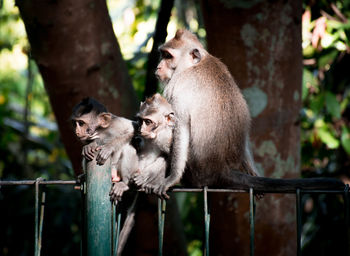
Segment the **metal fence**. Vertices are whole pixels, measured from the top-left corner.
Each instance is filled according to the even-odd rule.
[[[7,186],[30,185],[35,186],[35,255],[40,255],[42,240],[42,230],[44,218],[45,204],[45,190],[42,190],[40,196],[40,186],[55,185],[70,185],[84,192],[84,183],[79,180],[66,180],[68,181],[59,180],[47,181],[40,178],[34,180],[10,181],[0,181],[0,186]],[[218,193],[222,192],[237,193],[249,193],[249,199],[250,247],[250,255],[254,256],[254,251],[255,247],[254,243],[255,235],[255,194],[253,188],[246,190],[222,189],[214,189],[206,187],[202,189],[182,188],[173,188],[172,192],[194,192],[203,193],[204,203],[204,228],[205,232],[204,251],[204,255],[209,255],[209,240],[210,218],[210,212],[208,206],[208,193]],[[320,194],[339,194],[344,196],[344,212],[347,234],[347,241],[349,241],[349,185],[345,185],[344,190],[326,189],[322,190],[297,188],[295,191],[284,192],[264,190],[264,193],[268,193],[295,194],[296,200],[297,246],[297,255],[301,256],[301,233],[302,229],[301,216],[301,199],[304,194],[311,194],[315,193]],[[158,199],[158,241],[159,251],[158,255],[163,255],[163,241],[165,217],[166,205],[166,201],[162,199]],[[112,228],[112,248],[111,250],[113,255],[116,255],[118,246],[121,221],[121,213],[116,214],[116,206],[111,206],[113,220],[111,230]],[[84,233],[84,227],[82,227],[83,231]],[[84,248],[82,253],[84,254]]]

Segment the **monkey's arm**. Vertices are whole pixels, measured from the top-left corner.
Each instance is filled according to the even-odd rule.
[[[178,121],[175,126],[174,133],[173,145],[170,164],[170,175],[166,178],[162,184],[157,184],[154,189],[154,193],[162,197],[168,198],[166,191],[172,186],[179,182],[182,176],[185,169],[186,164],[188,157],[188,151],[190,139],[189,122],[187,118],[184,117],[182,121]]]
[[[133,178],[136,185],[138,186],[147,193],[151,193],[155,188],[158,184],[163,184],[165,179],[166,170],[167,164],[166,159],[163,157],[158,157],[156,160],[146,166],[141,170],[135,174],[134,178]]]
[[[124,145],[125,145],[130,142],[134,134],[134,132],[128,131],[126,133],[119,135],[115,136],[111,141],[103,145],[100,146],[95,149],[99,151],[96,158],[96,163],[99,165],[103,165],[110,155],[114,152],[120,151]]]

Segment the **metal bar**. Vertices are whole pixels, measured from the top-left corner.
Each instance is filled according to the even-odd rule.
[[[163,245],[164,229],[165,217],[166,205],[166,201],[162,199],[158,198],[158,229],[159,243],[158,247],[159,247],[158,251],[158,255],[161,256],[163,255]]]
[[[299,189],[301,192],[306,193],[320,193],[343,194],[345,190],[335,189],[337,190],[332,189],[326,190],[328,189],[321,189],[323,190],[317,189]],[[244,193],[248,193],[249,191],[250,190],[236,189],[219,189],[209,188],[208,187],[207,192],[223,192]],[[254,190],[256,194],[258,192],[264,193],[281,194],[295,194],[297,189],[293,190],[286,191],[274,190]],[[182,188],[176,187],[171,190],[171,192],[203,192],[204,190],[205,189],[199,188]]]
[[[39,181],[35,180],[25,180],[21,181],[0,181],[0,186],[15,185],[34,185],[38,182],[39,184],[46,185],[79,185],[79,182],[75,180],[54,180],[50,181],[40,180]]]
[[[344,192],[344,206],[345,210],[344,215],[346,226],[346,234],[347,238],[346,249],[347,254],[345,255],[350,255],[350,225],[349,220],[350,216],[349,203],[349,186],[347,183]]]
[[[249,217],[250,223],[250,256],[254,256],[255,244],[254,246],[255,232],[255,205],[254,196],[254,192],[253,188],[250,188],[249,195],[250,193],[250,219]]]
[[[208,208],[208,188],[206,185],[203,190],[204,190],[204,212],[205,230],[205,245],[204,254],[205,256],[209,256],[209,238],[210,220],[210,214]]]
[[[41,179],[42,178],[37,178],[37,179],[35,183],[35,249],[34,254],[35,256],[39,256],[39,235],[38,236],[39,230],[39,183]]]
[[[85,177],[80,184],[81,201],[82,205],[81,210],[81,220],[82,218],[81,225],[81,238],[82,236],[81,242],[81,246],[80,255],[82,256],[86,256],[87,254],[87,241],[86,222],[86,186]]]
[[[111,239],[111,243],[112,249],[111,247],[112,255],[116,255],[117,251],[117,248],[115,248],[116,241],[116,206],[112,201],[111,206],[111,212],[112,210],[111,219],[111,231],[112,235]]]
[[[115,247],[115,254],[113,255],[117,255],[118,248],[119,242],[120,231],[121,219],[121,212],[118,212],[117,215],[117,223],[116,232]]]
[[[108,195],[112,184],[111,182],[110,159],[109,157],[103,166],[97,165],[95,160],[87,162],[86,179],[86,217],[87,247],[87,256],[106,255],[112,255],[111,247],[111,204]]]
[[[42,243],[42,233],[43,227],[44,213],[46,198],[46,193],[44,190],[42,193],[41,204],[40,219],[39,226],[39,230],[38,247],[38,255],[42,254],[41,253]]]
[[[301,231],[302,227],[301,218],[301,193],[300,189],[297,189],[296,194],[296,204],[297,222],[297,256],[301,256]]]
[[[39,184],[48,185],[79,185],[79,181],[75,180],[59,180],[45,181],[41,180]],[[333,190],[335,189],[326,190],[328,189],[299,189],[304,193],[328,193],[343,194],[344,190],[339,189]],[[21,181],[0,181],[0,186],[13,185],[34,185],[37,180],[25,180]],[[222,189],[208,188],[207,191],[210,192],[227,192],[242,193],[246,193],[250,191],[247,189]],[[202,192],[205,190],[202,188],[188,188],[176,187],[171,190],[173,192]],[[293,190],[286,191],[272,190],[255,190],[255,192],[270,193],[296,194],[296,189]]]

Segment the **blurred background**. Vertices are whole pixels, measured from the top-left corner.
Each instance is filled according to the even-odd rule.
[[[302,86],[300,98],[302,104],[298,121],[301,127],[300,146],[301,150],[300,173],[302,177],[337,177],[349,183],[350,159],[350,42],[350,0],[328,1],[303,0],[301,21],[302,27]],[[17,180],[43,178],[49,180],[74,180],[77,174],[66,152],[44,82],[36,62],[33,58],[25,27],[18,8],[13,0],[1,0],[0,5],[0,180]],[[147,65],[154,42],[154,34],[161,1],[141,0],[108,0],[107,5],[113,28],[135,92],[138,100],[143,100],[146,87]],[[303,255],[340,255],[345,249],[345,238],[342,197],[319,195],[304,195],[303,200],[303,230],[302,237]],[[47,206],[45,214],[43,249],[43,255],[77,255],[80,250],[80,192],[64,186],[54,186],[47,190]],[[31,186],[0,187],[0,255],[32,255],[34,236],[34,192]],[[202,255],[203,236],[202,197],[196,194],[178,194],[177,199],[186,239],[186,250],[189,255]],[[200,4],[195,1],[182,1],[176,0],[166,30],[168,35],[167,39],[171,39],[178,27],[185,27],[196,33],[205,46],[206,38],[207,34],[200,9]]]

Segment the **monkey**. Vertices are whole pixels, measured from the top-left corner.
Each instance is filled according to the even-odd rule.
[[[140,109],[136,116],[138,120],[137,124],[137,132],[133,140],[133,144],[137,150],[139,171],[134,174],[133,181],[138,189],[147,193],[151,192],[154,186],[164,181],[168,164],[168,156],[171,150],[173,129],[175,122],[175,117],[171,105],[161,95],[157,93],[140,104]],[[137,194],[132,204],[128,209],[127,216],[122,229],[118,245],[118,256],[122,252],[134,224],[134,217],[137,205],[136,203],[138,195]],[[118,195],[113,186],[110,192],[111,201],[118,200]]]
[[[158,93],[142,102],[139,111],[136,116],[138,120],[137,134],[134,138],[134,142],[133,144],[137,150],[138,160],[138,171],[134,173],[133,181],[139,190],[150,193],[155,186],[164,181],[168,164],[168,156],[170,153],[172,142],[172,137],[175,120],[174,114],[171,105]],[[114,201],[117,195],[113,187],[110,193],[111,200]]]
[[[140,171],[134,178],[135,183],[140,187],[146,191],[146,193],[150,193],[155,186],[163,181],[165,178],[168,165],[168,159],[171,149],[174,125],[175,125],[175,118],[173,110],[171,106],[158,92],[141,104],[139,113],[137,115],[139,126],[138,134],[142,137],[143,145],[139,151],[139,159]]]
[[[122,194],[129,189],[129,184],[133,175],[138,169],[138,158],[136,150],[131,144],[131,140],[135,133],[136,124],[131,120],[113,115],[112,113],[108,112],[105,106],[92,98],[85,98],[73,108],[71,118],[75,133],[78,138],[84,144],[82,155],[88,160],[93,160],[97,151],[96,162],[99,165],[103,165],[109,156],[111,156],[111,173],[113,184],[113,190],[115,194],[115,199],[121,200]]]
[[[180,28],[172,39],[159,47],[161,58],[156,70],[155,74],[163,86],[163,95],[172,106],[176,119],[173,136],[169,175],[160,183],[154,186],[152,191],[162,197],[166,195],[166,191],[171,187],[180,182],[188,186],[201,187],[205,186],[235,188],[241,182],[247,185],[261,187],[262,184],[272,184],[279,187],[294,186],[295,182],[278,181],[267,178],[259,177],[249,146],[249,135],[251,119],[247,104],[240,90],[225,64],[207,52],[194,34]],[[340,182],[335,182],[335,186],[344,185]]]

